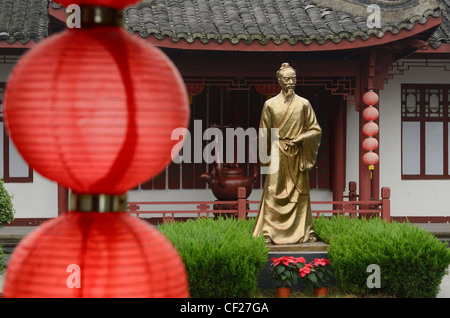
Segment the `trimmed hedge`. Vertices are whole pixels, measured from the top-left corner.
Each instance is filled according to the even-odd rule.
[[[4,187],[4,182],[2,178],[0,178],[0,228],[5,224],[10,223],[14,219],[15,211],[13,207],[12,201],[12,197]],[[2,250],[2,246],[0,246],[0,275],[4,275],[5,271],[4,262],[5,264],[6,256]]]
[[[421,298],[436,297],[442,280],[450,263],[450,250],[446,248],[446,244],[441,242],[427,231],[408,223],[387,223],[379,218],[367,219],[350,218],[342,216],[334,216],[330,218],[321,217],[315,220],[314,227],[319,237],[325,242],[330,244],[328,252],[338,287],[342,292],[366,295],[376,293],[401,297]],[[380,288],[369,288],[367,283],[369,277],[373,272],[367,267],[373,263],[380,267]]]
[[[15,211],[15,210],[12,203],[12,197],[5,188],[4,186],[4,182],[2,178],[0,178],[0,227],[1,227],[5,224],[9,223],[14,219]]]
[[[183,222],[167,223],[159,226],[159,230],[170,240],[177,250],[185,265],[188,277],[190,296],[194,298],[243,298],[252,296],[257,286],[259,274],[267,261],[268,251],[263,237],[255,238],[252,234],[255,219],[243,220],[232,218],[200,218]]]

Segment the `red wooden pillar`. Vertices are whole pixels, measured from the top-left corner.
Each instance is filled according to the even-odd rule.
[[[240,219],[246,219],[247,211],[246,189],[245,187],[239,187],[238,190],[238,205],[237,203],[238,217]]]
[[[344,104],[342,98],[340,98],[335,105],[336,109],[333,127],[333,135],[332,133],[334,154],[332,158],[332,181],[333,201],[343,201],[343,194],[345,186],[345,118],[346,114]],[[334,205],[333,208],[334,210],[338,210],[342,209],[342,205]]]
[[[384,187],[381,189],[382,203],[382,219],[389,223],[391,222],[390,215],[390,192],[391,192],[389,187]]]

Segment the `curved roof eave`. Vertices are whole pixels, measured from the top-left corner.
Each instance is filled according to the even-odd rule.
[[[188,50],[210,50],[233,51],[258,52],[307,52],[326,51],[356,49],[382,45],[417,36],[439,26],[442,21],[442,15],[436,16],[429,16],[424,23],[415,22],[412,28],[390,29],[385,31],[379,36],[375,33],[367,38],[359,37],[352,38],[344,37],[338,41],[334,41],[330,39],[321,43],[317,41],[309,41],[305,42],[299,41],[293,44],[288,41],[283,41],[279,43],[272,41],[264,43],[257,41],[252,41],[250,44],[243,41],[231,41],[227,39],[220,43],[214,40],[204,41],[198,38],[192,39],[178,38],[174,39],[169,36],[156,37],[155,35],[148,35],[144,37],[138,33],[133,33],[133,35],[143,38],[157,47]]]

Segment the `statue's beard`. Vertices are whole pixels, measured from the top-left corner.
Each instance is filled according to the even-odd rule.
[[[287,89],[286,94],[286,99],[288,99],[288,100],[292,98],[294,96],[295,92],[294,93],[294,88],[291,88],[291,87]]]

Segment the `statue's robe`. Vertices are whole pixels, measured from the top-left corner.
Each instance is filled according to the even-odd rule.
[[[266,101],[263,107],[260,124],[260,128],[266,128],[267,151],[270,152],[271,144],[271,138],[270,134],[271,128],[278,128],[279,138],[279,165],[276,171],[266,176],[261,202],[253,234],[255,236],[263,235],[270,238],[274,244],[293,244],[307,242],[314,233],[309,191],[309,176],[308,171],[314,168],[321,139],[322,132],[309,101],[295,94],[288,101],[285,96],[282,91],[278,95]],[[286,142],[300,136],[302,140],[297,147],[287,147]],[[270,165],[270,163],[259,163],[263,165]]]

